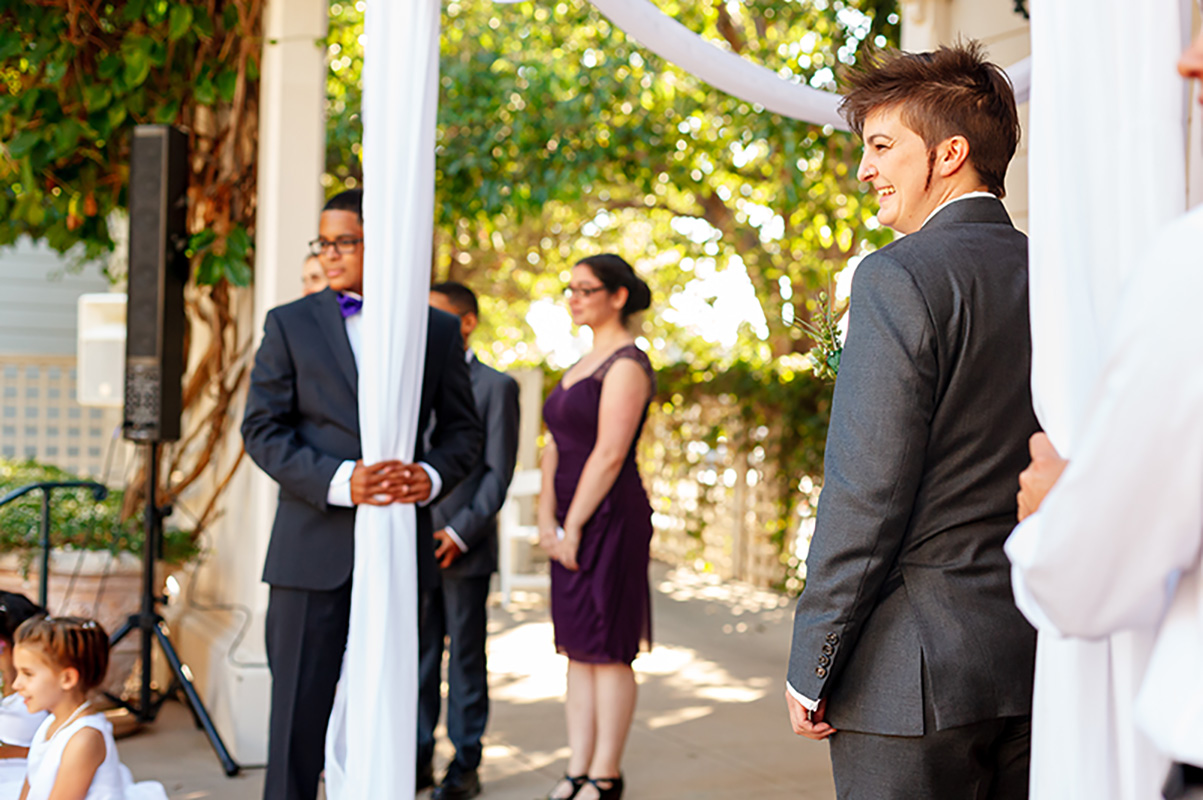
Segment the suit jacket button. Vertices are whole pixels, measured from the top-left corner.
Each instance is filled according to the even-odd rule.
[[[818,662],[821,667],[827,667],[831,662],[830,658],[826,655],[819,656]]]
[[[825,678],[827,674],[827,670],[821,666],[815,669],[815,673],[817,677],[821,678]]]
[[[826,635],[826,641],[833,645],[837,644],[840,638],[833,632]]]
[[[829,656],[834,654],[834,648],[830,643],[825,643],[822,647],[822,653]]]

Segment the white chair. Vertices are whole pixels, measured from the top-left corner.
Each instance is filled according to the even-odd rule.
[[[538,528],[534,525],[521,525],[520,520],[520,497],[537,497],[541,489],[542,473],[537,468],[515,472],[508,491],[506,500],[498,515],[499,559],[498,567],[502,607],[510,606],[512,591],[517,588],[543,588],[549,586],[549,574],[520,574],[515,572],[514,545],[521,541],[532,545],[538,542]]]

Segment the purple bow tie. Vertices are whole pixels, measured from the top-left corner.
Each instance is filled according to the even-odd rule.
[[[337,299],[343,319],[352,316],[361,311],[363,303],[362,299],[345,294],[337,294]]]

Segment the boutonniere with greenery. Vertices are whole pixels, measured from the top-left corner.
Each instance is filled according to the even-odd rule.
[[[825,291],[818,296],[820,308],[810,322],[800,320],[794,323],[812,339],[814,345],[808,354],[815,376],[823,380],[835,381],[838,373],[843,347],[842,337],[839,328],[839,321],[848,306],[847,301],[837,304],[833,303]]]

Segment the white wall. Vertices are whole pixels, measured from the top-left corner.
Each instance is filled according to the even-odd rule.
[[[68,270],[69,260],[44,245],[22,237],[15,246],[0,249],[0,355],[74,356],[76,351],[76,302],[80,294],[108,292],[109,284],[97,265],[89,265],[77,274]]]
[[[1030,55],[1029,23],[1014,11],[1013,0],[902,0],[902,49],[910,51],[926,51],[961,38],[979,40],[985,45],[992,61],[1006,68]],[[1019,109],[1023,133],[1018,150],[1008,172],[1006,183],[1007,195],[1004,201],[1015,225],[1022,230],[1027,230],[1028,214],[1027,104],[1022,104]],[[1030,0],[1030,2],[1048,2],[1056,0]]]

